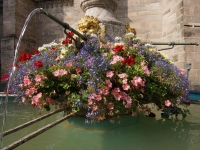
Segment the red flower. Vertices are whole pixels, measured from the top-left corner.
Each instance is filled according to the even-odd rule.
[[[134,58],[130,57],[131,58],[125,58],[122,62],[123,65],[127,63],[129,66],[132,66],[135,62]]]
[[[9,75],[7,74],[3,74],[5,75],[2,75],[1,81],[4,82],[9,78]]]
[[[69,32],[67,33],[71,36],[74,36],[74,33],[73,32]],[[69,37],[69,36],[68,35],[68,37]]]
[[[122,45],[119,45],[115,46],[113,51],[116,53],[119,52],[123,52],[124,50]]]
[[[29,54],[25,52],[23,52],[19,58],[19,62],[21,62],[29,60],[32,56],[32,54]]]
[[[53,48],[51,49],[55,51],[57,48],[55,47],[51,47]]]
[[[74,34],[73,32],[68,32],[69,35],[67,35],[65,40],[62,41],[62,44],[71,44],[72,42],[71,36],[72,38]]]
[[[67,38],[61,42],[63,43],[61,44],[71,44],[72,42],[73,41],[69,38]]]
[[[39,54],[40,53],[39,50],[35,49],[37,50],[33,50],[32,53],[35,54]]]
[[[38,67],[39,68],[43,67],[42,61],[41,60],[37,60],[39,61],[34,62],[34,66]]]

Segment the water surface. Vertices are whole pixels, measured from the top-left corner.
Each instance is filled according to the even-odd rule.
[[[142,115],[135,117],[126,117],[121,119],[119,124],[117,120],[114,125],[108,121],[102,122],[92,125],[87,125],[84,123],[84,119],[78,118],[71,118],[58,125],[20,146],[15,149],[18,150],[36,150],[34,149],[44,150],[112,150],[175,150],[179,149],[184,150],[199,150],[200,144],[200,104],[192,104],[189,108],[192,115],[188,116],[185,121],[163,121],[145,117]],[[8,113],[5,130],[7,130],[29,121],[40,116],[37,109],[30,106],[23,105],[19,106],[10,99],[9,98],[8,109]],[[3,137],[3,146],[4,147],[14,142],[36,130],[62,117],[63,113],[58,113],[48,118],[10,135]],[[2,105],[0,105],[0,126],[2,126],[3,110]],[[42,115],[46,114],[45,110]]]

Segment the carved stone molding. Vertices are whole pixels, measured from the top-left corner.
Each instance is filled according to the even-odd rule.
[[[49,1],[38,2],[36,3],[38,8],[48,8],[46,9],[50,8],[57,7],[69,6],[73,6],[74,4],[74,0],[47,0]]]

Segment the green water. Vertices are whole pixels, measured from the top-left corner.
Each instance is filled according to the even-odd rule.
[[[185,150],[199,150],[200,144],[200,105],[196,104],[192,104],[189,108],[192,114],[193,115],[188,116],[185,121],[167,121],[163,122],[154,118],[147,118],[141,115],[134,117],[126,117],[121,119],[119,124],[117,120],[114,125],[107,121],[101,122],[94,125],[87,125],[84,123],[84,119],[76,118],[71,118],[58,125],[20,146],[15,149],[18,150],[91,150],[178,150],[176,149]],[[29,106],[19,106],[10,100],[8,104],[8,114],[5,129],[7,130],[29,121],[37,117],[39,117],[38,110]],[[3,137],[3,146],[4,147],[12,143],[38,129],[62,117],[62,113],[58,113],[48,118],[10,135]],[[0,128],[2,125],[3,113],[3,106],[1,103],[0,108]],[[46,114],[45,110],[42,115]]]

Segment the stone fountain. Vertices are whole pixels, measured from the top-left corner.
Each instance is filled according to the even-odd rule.
[[[85,16],[92,16],[96,18],[100,21],[100,25],[101,29],[106,30],[104,31],[106,36],[109,36],[113,38],[117,36],[121,36],[121,35],[125,34],[126,30],[125,24],[124,24],[116,19],[114,13],[117,7],[117,3],[113,0],[81,0],[81,4],[80,5],[81,9],[85,12]]]

